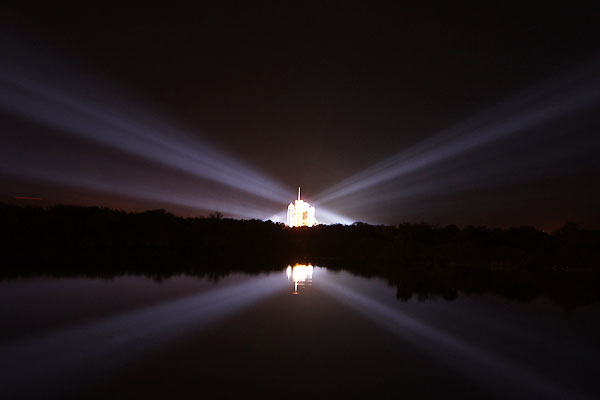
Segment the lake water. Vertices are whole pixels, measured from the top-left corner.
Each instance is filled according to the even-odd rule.
[[[377,279],[368,279],[317,267],[298,266],[273,273],[258,275],[233,274],[216,281],[181,275],[161,282],[138,276],[125,276],[110,280],[82,278],[64,279],[41,278],[1,281],[0,286],[0,398],[95,398],[258,397],[290,398],[360,396],[419,398],[447,397],[480,398],[600,398],[597,381],[600,352],[600,305],[588,305],[569,311],[542,297],[526,304],[493,295],[460,295],[455,300],[397,301],[396,289]]]

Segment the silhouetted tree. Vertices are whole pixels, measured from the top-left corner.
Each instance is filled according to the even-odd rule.
[[[359,275],[384,277],[396,287],[399,299],[438,297],[454,299],[459,291],[475,293],[490,291],[523,300],[544,294],[570,306],[582,303],[598,301],[600,294],[600,232],[581,229],[576,223],[569,223],[550,235],[530,227],[502,229],[470,226],[461,229],[455,225],[440,227],[425,224],[371,225],[364,223],[294,228],[268,221],[229,219],[217,211],[206,218],[180,218],[162,209],[136,213],[97,207],[56,206],[45,209],[0,204],[0,241],[2,258],[0,278],[39,274],[100,276],[107,277],[129,273],[144,274],[159,279],[182,273],[218,278],[232,271],[258,272],[280,269],[290,263],[305,260],[315,260],[331,269],[343,268]]]

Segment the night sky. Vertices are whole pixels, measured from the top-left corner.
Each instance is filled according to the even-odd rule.
[[[200,2],[193,6],[116,6],[52,5],[6,9],[2,18],[3,69],[0,83],[3,99],[0,115],[2,142],[0,172],[0,201],[23,204],[49,204],[60,203],[109,206],[133,211],[161,207],[183,216],[204,215],[231,201],[252,203],[259,211],[247,214],[224,211],[227,216],[266,218],[285,209],[300,184],[306,200],[328,209],[355,221],[391,224],[422,221],[437,224],[510,226],[531,225],[552,231],[571,219],[586,227],[600,228],[600,164],[597,156],[600,145],[600,74],[600,14],[593,10],[526,7],[466,9],[440,7],[433,4],[417,10],[402,6],[352,2],[286,3],[208,6]],[[36,86],[47,82],[67,96],[76,93],[116,108],[122,118],[158,120],[167,128],[155,128],[173,143],[184,143],[167,127],[171,124],[186,132],[186,139],[252,168],[258,175],[290,192],[288,201],[235,190],[236,183],[224,188],[214,179],[198,178],[184,168],[177,170],[156,160],[78,135],[81,125],[66,134],[63,128],[39,120],[25,102],[12,101],[18,90],[11,86],[30,62]],[[372,182],[353,191],[344,190],[349,182]],[[485,115],[467,131],[456,128]],[[118,189],[144,187],[137,195]],[[503,128],[500,137],[488,140],[499,125]],[[14,197],[42,197],[43,201],[21,200]],[[523,122],[535,113],[536,123]],[[206,198],[215,200],[208,206],[201,201]],[[118,101],[107,100],[106,90]],[[126,140],[124,135],[115,134],[115,140]],[[245,174],[245,167],[231,168]]]

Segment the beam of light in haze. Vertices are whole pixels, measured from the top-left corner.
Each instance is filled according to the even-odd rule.
[[[165,303],[103,319],[99,321],[21,340],[0,347],[0,394],[13,395],[31,391],[30,382],[36,382],[35,390],[46,394],[50,391],[59,390],[77,375],[84,378],[131,360],[170,344],[179,337],[214,324],[286,288],[287,282],[284,274],[272,274],[268,276],[254,277],[247,281]]]
[[[322,277],[319,281],[319,286],[323,287],[325,292],[398,336],[451,366],[469,378],[474,379],[493,390],[497,394],[501,394],[507,398],[522,397],[517,393],[526,394],[530,398],[560,399],[564,398],[575,399],[585,399],[586,397],[521,366],[512,363],[498,355],[494,354],[426,324],[413,317],[362,294],[350,288],[336,283],[326,277]],[[521,391],[516,393],[516,386]]]
[[[227,188],[234,191],[240,191],[255,198],[234,199],[230,196],[211,199],[205,195],[195,198],[179,193],[189,186],[198,185],[200,181],[191,179],[181,184],[181,190],[165,190],[159,181],[152,187],[140,184],[134,179],[128,182],[113,174],[105,173],[100,176],[84,176],[82,171],[59,168],[51,158],[44,163],[40,161],[27,164],[16,155],[27,153],[31,149],[21,146],[12,146],[9,141],[0,150],[2,172],[16,176],[47,180],[69,186],[76,186],[134,197],[150,199],[166,203],[206,210],[217,210],[246,218],[264,218],[273,213],[276,204],[287,204],[293,192],[205,140],[160,118],[111,92],[92,78],[39,57],[32,57],[0,36],[0,42],[5,51],[0,62],[0,108],[4,111],[65,134],[116,150]],[[64,154],[56,157],[68,157],[69,148],[64,148]],[[26,135],[22,132],[12,132],[13,135]],[[342,216],[332,222],[345,220]]]
[[[112,177],[108,179],[100,177],[92,178],[80,173],[76,170],[58,169],[54,167],[50,169],[42,170],[20,166],[16,168],[0,161],[0,167],[13,175],[28,179],[32,178],[61,185],[66,184],[75,188],[82,188],[91,190],[95,192],[102,192],[112,194],[116,193],[120,195],[142,200],[150,200],[169,205],[182,206],[195,210],[218,210],[232,216],[244,218],[258,218],[269,213],[269,208],[260,206],[260,203],[246,201],[242,199],[229,198],[224,201],[205,193],[201,196],[185,192],[185,185],[180,189],[176,191],[169,190],[160,185],[137,183],[133,184],[119,177]]]
[[[0,64],[0,105],[4,110],[47,126],[133,154],[206,179],[272,200],[286,201],[288,190],[267,180],[249,166],[236,160],[209,144],[174,126],[150,117],[149,112],[139,110],[132,104],[125,103],[119,96],[104,93],[103,85],[92,85],[71,72],[67,78],[56,72],[46,63],[42,63],[44,70],[37,67],[37,63],[12,62],[5,56]]]
[[[365,191],[395,179],[430,168],[436,164],[477,151],[501,140],[509,138],[516,134],[522,134],[521,140],[527,137],[527,131],[579,111],[590,108],[600,102],[600,61],[596,59],[569,71],[551,80],[535,86],[515,96],[513,100],[499,104],[488,111],[458,125],[443,131],[433,137],[348,178],[317,196],[316,205],[326,204],[338,199],[351,199],[349,195],[366,196],[375,203],[378,197]],[[549,156],[542,154],[534,155],[539,158]],[[488,168],[486,164],[478,168]],[[398,193],[405,189],[411,190],[403,187]]]
[[[586,164],[582,163],[570,165],[572,160],[592,149],[583,149],[572,144],[570,147],[560,147],[553,149],[544,149],[544,155],[550,159],[540,160],[528,154],[512,154],[509,160],[492,161],[485,168],[481,168],[481,160],[464,158],[462,162],[450,167],[444,164],[429,168],[426,174],[414,173],[399,177],[392,182],[382,183],[377,186],[377,196],[355,196],[332,202],[341,206],[350,214],[366,209],[374,203],[383,204],[388,203],[392,205],[399,200],[422,199],[445,193],[456,193],[491,187],[506,182],[513,184],[530,182],[547,178],[558,178],[579,172],[584,172]],[[569,168],[563,167],[569,164]],[[516,170],[521,172],[516,174]]]

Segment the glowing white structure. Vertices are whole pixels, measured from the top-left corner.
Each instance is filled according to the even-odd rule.
[[[315,207],[311,206],[308,202],[301,200],[300,195],[300,186],[298,192],[298,199],[294,203],[290,203],[288,207],[287,216],[287,225],[291,227],[309,226],[309,227],[319,224],[315,216]]]

